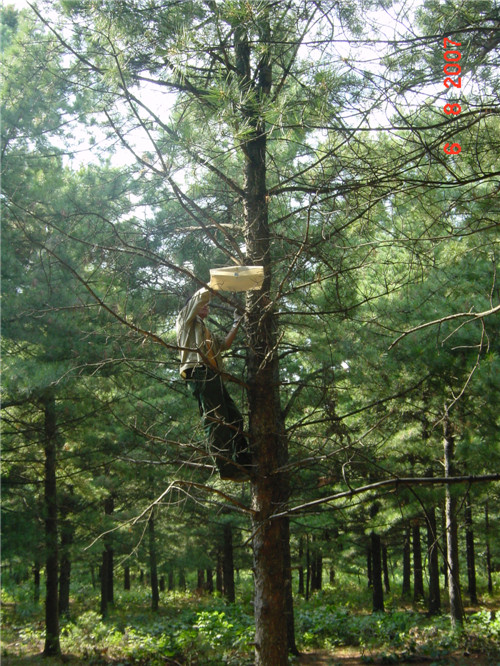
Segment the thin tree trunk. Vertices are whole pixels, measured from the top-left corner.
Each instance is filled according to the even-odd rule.
[[[220,548],[217,552],[217,556],[216,579],[216,589],[222,596],[223,592],[223,578],[222,551]]]
[[[211,568],[207,568],[206,571],[206,588],[208,593],[213,594],[214,589],[213,574],[213,569]]]
[[[153,612],[158,611],[159,605],[159,589],[158,582],[157,559],[155,529],[155,520],[153,512],[152,512],[148,520],[149,546],[150,583],[151,587],[151,608]]]
[[[184,567],[179,570],[179,589],[183,591],[186,590],[187,584]]]
[[[411,528],[407,525],[404,530],[403,543],[403,571],[402,594],[403,599],[411,599]]]
[[[384,597],[382,579],[381,541],[380,536],[373,531],[371,534],[371,549],[372,571],[373,607],[373,612],[384,612]]]
[[[490,539],[489,509],[487,501],[485,507],[485,530],[486,552],[487,583],[487,588],[489,593],[492,594],[493,592],[492,565]]]
[[[283,535],[285,558],[285,565],[287,574],[285,582],[286,600],[287,635],[288,637],[288,652],[294,655],[298,655],[299,653],[296,643],[295,634],[293,603],[292,570],[291,561],[291,555],[289,546],[290,538],[289,520],[287,517],[282,524],[284,530]]]
[[[106,617],[108,612],[108,605],[114,604],[114,555],[110,535],[106,535],[103,540],[104,542],[104,548],[102,554],[101,577],[101,589],[100,612],[102,617]],[[104,512],[106,517],[111,516],[114,510],[114,500],[111,495],[104,500]]]
[[[321,550],[316,546],[312,549],[311,568],[311,591],[317,591],[322,589],[323,566],[322,559],[323,561]]]
[[[448,575],[447,571],[448,555],[448,543],[446,527],[446,495],[445,497],[444,504],[442,508],[441,513],[442,532],[445,536],[443,543],[443,559],[444,561],[442,570],[444,575],[444,586],[447,591],[448,589]]]
[[[468,492],[466,500],[465,509],[466,537],[466,551],[467,563],[468,585],[468,592],[470,600],[472,604],[478,605],[476,577],[475,554],[474,535],[472,517],[472,510],[470,492]]]
[[[60,616],[69,614],[70,608],[70,591],[71,569],[71,547],[73,542],[74,530],[72,523],[68,518],[68,511],[64,510],[61,516],[61,548],[59,585],[59,612]]]
[[[441,609],[440,587],[439,580],[439,562],[438,555],[439,551],[437,537],[437,526],[436,515],[434,505],[426,510],[427,532],[427,536],[429,579],[429,588],[428,611],[429,615],[436,615],[440,613]]]
[[[33,600],[35,604],[38,604],[40,599],[40,563],[37,558],[34,563],[32,571],[33,575],[33,582],[34,586],[33,591]]]
[[[102,555],[100,571],[100,589],[101,593],[100,598],[100,613],[103,618],[107,617],[108,607],[108,585],[107,581],[108,573],[108,563],[107,550],[104,548],[102,552]]]
[[[174,591],[175,587],[174,572],[173,568],[170,568],[168,572],[168,591]]]
[[[222,562],[223,578],[224,595],[229,602],[234,604],[235,600],[234,565],[233,548],[232,527],[230,523],[225,523],[223,531],[223,558]]]
[[[424,598],[423,572],[422,563],[422,552],[421,547],[420,526],[419,519],[413,521],[412,528],[413,559],[414,567],[414,587],[413,598],[416,603]]]
[[[58,521],[56,468],[57,464],[57,437],[55,399],[52,394],[44,399],[44,441],[45,463],[44,485],[45,521],[46,569],[45,627],[46,631],[45,645],[43,652],[44,656],[60,656],[58,597]]]
[[[197,589],[201,591],[205,589],[205,570],[203,569],[198,568],[197,571]]]
[[[382,544],[382,563],[383,571],[384,589],[386,594],[390,594],[390,583],[388,565],[388,561],[387,548],[386,544]]]
[[[370,544],[368,545],[366,553],[367,575],[367,585],[368,589],[373,589],[373,564],[372,549],[373,545],[372,544],[372,540],[370,540]]]
[[[463,609],[460,585],[458,536],[458,529],[456,515],[456,499],[450,484],[447,484],[445,489],[446,497],[446,508],[447,560],[447,573],[451,623],[453,627],[463,626]],[[450,477],[454,475],[454,437],[447,413],[444,422],[444,458],[445,476]]]
[[[298,588],[297,593],[303,596],[305,595],[304,580],[304,572],[303,559],[304,555],[303,548],[303,537],[300,537],[299,542],[299,557],[298,576],[299,580],[298,581]]]
[[[306,585],[305,596],[306,600],[309,600],[310,592],[311,568],[310,557],[310,552],[309,537],[307,534],[306,539]]]

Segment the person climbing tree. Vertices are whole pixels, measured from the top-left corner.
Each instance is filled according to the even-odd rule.
[[[235,310],[234,325],[224,339],[212,334],[204,322],[209,314],[209,304],[213,293],[206,288],[202,288],[190,297],[178,315],[176,323],[177,342],[180,350],[180,374],[187,382],[198,403],[208,438],[210,452],[214,457],[221,479],[240,482],[249,480],[251,469],[251,456],[248,443],[243,432],[243,417],[226,389],[222,374],[222,352],[230,348],[235,338],[242,319]]]

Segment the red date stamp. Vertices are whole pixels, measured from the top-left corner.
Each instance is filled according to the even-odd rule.
[[[461,67],[458,63],[462,56],[461,52],[450,47],[456,47],[461,46],[461,43],[453,41],[445,36],[443,44],[445,50],[443,56],[445,62],[443,70],[446,77],[443,83],[446,89],[461,88],[462,86]],[[448,115],[458,116],[462,110],[461,105],[455,102],[445,104],[443,111]],[[455,155],[461,153],[461,147],[459,143],[448,143],[444,145],[443,149],[446,154]]]

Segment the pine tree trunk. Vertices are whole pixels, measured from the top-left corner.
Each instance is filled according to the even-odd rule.
[[[204,569],[199,568],[197,571],[197,589],[202,591],[205,587],[205,573]]]
[[[390,581],[389,576],[388,561],[387,548],[386,544],[382,544],[382,565],[383,569],[384,589],[386,594],[390,594]]]
[[[214,590],[213,573],[213,569],[211,568],[207,568],[206,571],[206,588],[208,593],[212,594]]]
[[[323,560],[321,551],[315,546],[312,551],[311,572],[311,591],[317,591],[322,589],[323,565],[322,560]]]
[[[217,553],[216,581],[216,589],[222,596],[223,592],[223,578],[222,551],[219,549]]]
[[[172,567],[168,572],[168,591],[174,591],[175,588],[174,571]]]
[[[298,655],[299,653],[296,643],[295,634],[293,600],[292,573],[291,558],[290,548],[288,547],[290,542],[290,535],[289,520],[287,517],[282,524],[284,530],[283,537],[285,558],[286,576],[285,587],[286,595],[286,616],[287,622],[288,652],[294,655]]]
[[[277,323],[270,298],[271,274],[270,239],[266,177],[266,127],[259,110],[259,102],[269,91],[271,83],[271,70],[266,52],[270,39],[269,21],[264,12],[258,26],[262,51],[257,57],[258,63],[257,85],[253,87],[251,77],[250,47],[244,25],[235,30],[235,52],[242,104],[242,111],[250,129],[249,138],[242,145],[245,161],[243,206],[245,222],[245,236],[248,264],[264,266],[264,282],[261,290],[248,292],[246,318],[248,359],[247,370],[249,421],[249,434],[257,473],[252,480],[253,544],[255,590],[254,604],[255,614],[255,666],[284,666],[288,664],[288,647],[286,589],[287,561],[285,550],[290,545],[283,543],[283,519],[272,519],[273,514],[286,507],[288,496],[287,480],[279,470],[287,461],[287,449],[280,404],[277,338]]]
[[[33,600],[35,604],[38,604],[40,599],[40,563],[37,558],[34,564],[32,569],[33,575],[33,582],[34,586],[33,591]]]
[[[461,595],[459,565],[458,530],[456,514],[456,499],[453,494],[450,484],[446,484],[446,506],[445,510],[446,520],[447,548],[447,569],[448,589],[450,605],[450,615],[452,626],[457,627],[462,626],[463,622],[463,608]],[[447,413],[444,422],[444,458],[445,476],[450,477],[454,476],[454,437]]]
[[[493,592],[492,564],[490,538],[489,510],[488,503],[487,501],[485,507],[485,525],[486,557],[487,579],[487,588],[489,593],[492,594]]]
[[[131,588],[130,568],[127,564],[124,568],[124,590],[128,592]]]
[[[183,591],[186,590],[187,584],[185,573],[185,571],[182,567],[179,572],[179,589]]]
[[[101,593],[100,598],[100,613],[103,618],[107,617],[108,607],[108,563],[107,550],[104,548],[102,552],[102,557],[100,571],[100,589]]]
[[[465,509],[466,537],[466,552],[467,562],[468,584],[468,593],[472,604],[478,605],[476,577],[475,554],[474,535],[472,517],[472,508],[471,504],[470,493],[467,494]]]
[[[101,577],[101,589],[100,612],[103,617],[107,617],[108,605],[114,603],[114,555],[110,535],[104,536],[104,548],[102,554]],[[114,508],[114,500],[111,495],[104,500],[104,512],[106,517],[112,515]]]
[[[61,550],[60,566],[59,587],[59,612],[60,616],[69,614],[71,567],[71,546],[73,542],[74,531],[73,526],[67,518],[66,511],[61,517]]]
[[[150,584],[151,586],[151,608],[153,612],[158,611],[159,605],[159,589],[158,582],[157,559],[155,529],[155,519],[152,511],[148,521],[149,545]]]
[[[381,539],[379,535],[372,531],[371,536],[371,547],[372,573],[373,605],[373,612],[384,612],[384,597],[382,579]]]
[[[299,542],[299,551],[298,558],[299,556],[298,576],[299,580],[298,581],[298,588],[297,593],[303,596],[305,595],[304,580],[304,573],[303,558],[304,554],[303,549],[303,537],[300,537]]]
[[[108,604],[114,605],[114,549],[110,543],[107,547],[108,568],[107,575],[107,596]]]
[[[309,535],[306,538],[306,581],[305,596],[306,600],[309,600],[310,592],[311,567],[310,559]]]
[[[429,615],[436,615],[440,613],[441,609],[440,589],[439,578],[439,563],[438,554],[439,552],[437,538],[437,526],[435,509],[433,506],[426,509],[427,531],[427,537],[429,581],[429,588],[428,611]]]
[[[230,603],[235,603],[234,563],[233,550],[232,527],[230,523],[225,523],[223,531],[223,558],[222,562],[223,580],[224,595]]]
[[[415,602],[421,601],[424,597],[423,570],[422,567],[422,552],[421,548],[420,525],[419,520],[414,520],[412,526],[413,561],[414,567],[414,587],[413,598]]]
[[[404,530],[403,543],[403,571],[402,594],[403,599],[411,599],[411,530],[409,526],[406,526]]]
[[[45,509],[46,578],[45,621],[46,636],[43,654],[47,656],[58,656],[60,652],[59,629],[58,594],[58,521],[56,467],[57,463],[57,437],[55,399],[51,394],[43,400],[44,410],[44,441],[45,463],[44,483],[45,489],[44,497]]]
[[[368,545],[366,553],[367,575],[367,585],[368,589],[373,589],[373,566],[372,547],[372,542],[370,539],[370,544]]]

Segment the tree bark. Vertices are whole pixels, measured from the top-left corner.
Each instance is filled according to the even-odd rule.
[[[101,557],[100,578],[100,589],[101,593],[100,598],[100,613],[103,618],[107,617],[108,607],[108,582],[107,584],[108,570],[107,551],[104,547]]]
[[[414,567],[414,585],[413,598],[415,602],[421,601],[424,597],[423,571],[422,564],[422,555],[420,531],[420,524],[418,519],[413,521],[412,528],[413,559]]]
[[[411,596],[411,530],[409,526],[406,526],[404,530],[403,543],[403,570],[402,593],[402,597],[408,600]]]
[[[174,572],[173,567],[169,569],[168,574],[168,591],[174,591],[175,587]]]
[[[389,576],[388,561],[387,548],[386,544],[382,544],[382,563],[383,571],[384,589],[386,594],[390,594],[390,581]]]
[[[223,530],[223,556],[222,561],[223,583],[224,595],[229,602],[234,604],[235,600],[234,565],[232,527],[230,523],[225,523]]]
[[[310,593],[311,573],[311,563],[309,537],[307,534],[306,539],[306,581],[305,596],[306,600],[309,600]]]
[[[71,569],[71,547],[73,542],[74,530],[72,523],[68,518],[69,509],[61,507],[61,548],[59,585],[59,615],[69,614],[70,608],[70,591]]]
[[[280,469],[287,461],[287,448],[280,403],[277,339],[277,323],[270,295],[271,277],[270,240],[266,178],[266,129],[258,104],[268,92],[271,84],[270,62],[267,53],[270,40],[269,18],[264,11],[257,27],[259,32],[261,51],[255,83],[251,79],[250,47],[245,26],[238,26],[235,31],[235,52],[242,104],[242,110],[250,129],[249,138],[242,145],[245,161],[243,206],[245,222],[245,235],[248,263],[264,266],[264,282],[260,290],[247,293],[246,323],[248,348],[247,378],[249,417],[249,436],[256,468],[252,481],[253,545],[255,592],[255,666],[286,666],[288,662],[286,568],[285,548],[290,546],[283,543],[283,518],[272,519],[273,514],[285,508],[288,497],[287,481]]]
[[[37,558],[34,563],[32,571],[33,575],[33,582],[34,586],[33,591],[33,600],[35,605],[39,603],[40,597],[40,563]]]
[[[322,589],[323,565],[323,559],[321,551],[316,544],[312,549],[311,570],[311,592],[317,591]]]
[[[487,501],[485,507],[485,525],[486,557],[487,579],[487,588],[489,593],[492,594],[493,592],[492,565],[491,553],[490,538],[489,509]]]
[[[446,521],[447,547],[447,574],[450,609],[450,617],[453,628],[463,626],[463,609],[460,584],[459,559],[458,536],[458,529],[456,516],[457,504],[452,488],[447,484],[445,489],[446,505],[445,511]],[[450,477],[454,475],[454,434],[447,413],[444,420],[444,458],[445,476]]]
[[[384,612],[384,598],[382,578],[381,539],[379,535],[372,531],[371,536],[371,552],[372,568],[373,612]]]
[[[114,554],[110,535],[105,535],[103,540],[104,542],[104,548],[102,554],[101,577],[101,589],[100,612],[103,618],[107,616],[108,609],[108,605],[114,603]],[[111,495],[104,500],[104,512],[106,517],[111,516],[114,510],[114,500]]]
[[[290,540],[290,535],[289,520],[287,517],[282,524],[284,530],[283,537],[285,558],[286,576],[285,584],[286,598],[286,616],[287,622],[288,652],[294,655],[298,655],[299,653],[296,643],[295,634],[294,618],[293,599],[292,574],[291,555],[289,546]]]
[[[127,564],[124,568],[124,590],[127,591],[131,589],[130,567],[129,565],[128,565]]]
[[[207,568],[206,571],[206,588],[208,593],[212,594],[214,590],[213,573],[213,569],[211,568]]]
[[[217,556],[216,579],[216,589],[222,596],[223,592],[223,580],[222,555],[222,551],[220,548],[217,552]]]
[[[297,591],[299,595],[305,596],[304,579],[304,573],[303,558],[304,554],[303,549],[303,537],[300,537],[299,542],[299,551],[298,558],[299,556],[298,575],[298,587]]]
[[[149,548],[150,583],[151,587],[151,608],[153,612],[157,612],[159,607],[159,587],[158,582],[157,559],[155,529],[155,520],[153,512],[152,512],[148,520]]]
[[[367,585],[368,589],[373,589],[373,568],[372,545],[372,541],[370,538],[370,543],[367,548],[366,554],[367,574]]]
[[[44,446],[45,460],[44,483],[45,523],[46,567],[45,627],[46,631],[45,645],[43,652],[44,656],[56,656],[60,655],[58,597],[58,520],[56,466],[57,468],[57,433],[55,399],[52,393],[43,399],[44,412]]]
[[[467,494],[465,508],[466,538],[466,553],[467,563],[468,585],[468,592],[470,600],[472,604],[478,604],[476,577],[475,554],[474,535],[472,517],[472,510],[470,492]]]
[[[205,570],[198,567],[197,572],[197,589],[202,591],[205,587]]]
[[[440,613],[441,609],[440,587],[439,580],[439,562],[438,555],[439,551],[437,537],[437,526],[435,509],[433,505],[426,510],[427,538],[429,581],[429,587],[428,610],[429,615],[436,615]]]

